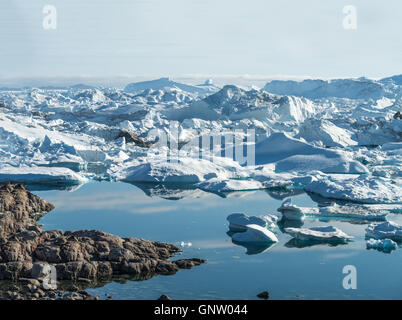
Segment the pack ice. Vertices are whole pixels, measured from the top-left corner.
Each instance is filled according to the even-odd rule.
[[[142,183],[194,185],[194,190],[216,193],[262,189],[288,189],[305,187],[307,191],[329,198],[366,203],[401,203],[401,189],[395,181],[401,177],[402,157],[401,149],[402,135],[401,102],[401,88],[398,76],[380,80],[360,79],[310,80],[298,82],[276,81],[268,83],[263,89],[242,87],[230,84],[220,88],[208,80],[203,84],[185,84],[166,78],[129,84],[124,88],[107,88],[79,85],[71,87],[0,90],[0,171],[3,181],[14,180],[26,182],[35,181],[39,183],[84,183],[89,180],[106,180]],[[227,155],[228,147],[223,146],[213,149],[197,142],[203,137],[223,136],[233,133],[240,148],[251,146],[245,139],[253,136],[255,143],[255,164],[248,164]],[[174,142],[162,147],[158,138],[163,133]],[[171,162],[165,159],[165,154],[175,154],[179,160]],[[338,175],[350,175],[341,180]]]

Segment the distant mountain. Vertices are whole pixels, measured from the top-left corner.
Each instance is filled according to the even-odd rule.
[[[138,82],[129,84],[125,87],[124,91],[133,93],[137,93],[148,89],[157,90],[162,90],[166,88],[173,89],[179,89],[187,92],[201,94],[210,93],[211,86],[210,84],[206,85],[206,84],[198,86],[194,86],[180,83],[173,81],[169,78],[160,78],[160,79],[148,81]]]
[[[360,78],[356,79],[346,79],[324,80],[285,81],[275,80],[267,83],[263,90],[280,95],[292,95],[305,97],[311,99],[328,98],[332,97],[337,98],[362,99],[378,99],[382,97],[392,95],[392,91],[389,89],[381,82],[365,78]]]

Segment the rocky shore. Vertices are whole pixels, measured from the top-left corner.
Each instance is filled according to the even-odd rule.
[[[41,283],[50,277],[50,266],[54,267],[57,275],[57,282],[65,280],[73,284],[80,283],[87,287],[91,287],[91,283],[112,281],[114,277],[131,277],[136,280],[148,279],[156,275],[173,275],[180,269],[188,269],[206,262],[201,259],[191,259],[167,260],[180,251],[176,246],[167,243],[157,242],[134,238],[123,238],[96,230],[84,230],[63,232],[59,230],[47,231],[41,229],[37,221],[42,216],[52,210],[54,206],[28,191],[23,185],[10,183],[0,185],[0,280],[8,280],[6,287],[0,285],[0,299],[95,299],[76,285],[71,285],[77,290],[59,289],[44,289]]]

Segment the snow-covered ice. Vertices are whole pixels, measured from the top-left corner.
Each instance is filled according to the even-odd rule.
[[[232,237],[233,241],[241,243],[247,243],[258,244],[278,242],[279,241],[275,234],[266,228],[259,225],[253,224],[248,224],[246,227],[246,231],[233,234]]]
[[[378,224],[370,224],[366,229],[366,237],[368,238],[381,239],[390,239],[396,241],[402,241],[402,226],[400,226],[396,223],[394,222],[388,221]]]
[[[67,168],[56,168],[34,167],[21,167],[17,168],[13,167],[4,167],[0,169],[0,183],[8,182],[12,182],[28,184],[62,184],[71,185],[87,183],[88,179]]]
[[[229,84],[220,88],[208,80],[203,84],[186,84],[167,78],[128,84],[124,89],[94,87],[83,84],[62,88],[29,88],[0,91],[0,174],[6,180],[12,177],[21,181],[82,183],[88,180],[113,180],[137,183],[172,184],[194,184],[197,189],[220,194],[236,191],[267,189],[297,190],[304,187],[308,191],[328,198],[365,203],[401,203],[401,188],[396,180],[402,178],[402,121],[397,115],[402,105],[400,75],[381,80],[355,79],[288,81],[272,81],[262,89],[241,87]],[[201,139],[232,134],[240,147],[251,147],[244,139],[253,136],[248,130],[255,131],[255,166],[230,157],[230,146],[214,146],[215,150],[197,142]],[[167,162],[165,154],[176,154],[171,145],[163,146],[158,138],[162,133],[173,138],[173,144],[179,147],[178,162]],[[344,173],[350,176],[340,178]]]
[[[307,229],[308,228],[285,228],[285,232],[289,234],[293,237],[299,240],[304,241],[312,241],[335,242],[346,242],[353,238],[337,228],[332,226],[324,226],[320,227],[315,227]]]
[[[369,204],[384,203],[402,203],[402,188],[392,180],[380,177],[362,175],[357,177],[349,178],[330,176],[322,176],[320,180],[314,181],[305,187],[306,191],[314,193],[326,198],[343,200]]]
[[[235,213],[228,216],[227,220],[229,223],[229,229],[234,232],[241,232],[246,231],[249,224],[257,225],[272,230],[276,227],[277,217],[272,215],[267,215],[260,217],[252,216],[248,216],[242,213]]]
[[[373,239],[370,239],[366,241],[367,249],[375,249],[379,251],[388,252],[390,252],[397,249],[398,247],[397,243],[390,239],[377,240]]]
[[[380,221],[385,220],[387,215],[392,211],[393,207],[388,208],[384,207],[371,207],[368,205],[343,205],[333,204],[328,206],[316,207],[301,207],[291,203],[291,199],[287,199],[277,210],[282,213],[284,219],[291,220],[302,221],[306,216],[316,218],[338,218],[350,220],[375,221]]]

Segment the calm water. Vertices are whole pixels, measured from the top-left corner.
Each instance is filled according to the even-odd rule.
[[[182,257],[206,258],[207,263],[191,270],[181,270],[174,276],[158,276],[146,281],[132,281],[124,284],[110,283],[101,288],[88,290],[104,298],[106,293],[116,299],[155,299],[164,293],[175,299],[256,299],[256,294],[266,290],[270,292],[271,299],[402,299],[402,249],[397,250],[389,254],[367,249],[364,239],[366,225],[332,220],[330,224],[355,237],[354,241],[346,245],[333,246],[325,245],[297,248],[288,243],[291,237],[279,231],[279,243],[261,253],[247,254],[247,249],[232,243],[229,236],[226,218],[230,213],[241,212],[251,215],[276,214],[284,195],[270,194],[264,191],[232,194],[226,198],[190,190],[166,194],[166,190],[152,189],[143,190],[130,184],[92,182],[73,192],[59,191],[39,191],[35,192],[55,205],[56,209],[40,220],[45,229],[75,230],[80,229],[97,229],[125,237],[139,237],[151,240],[171,242],[179,246],[181,242],[192,242],[192,247],[184,247]],[[357,290],[345,290],[342,285],[343,275],[342,270],[345,265],[354,265],[357,269]],[[307,194],[291,196],[295,204],[306,206],[316,206]],[[306,220],[303,227],[327,225],[326,221]],[[388,219],[402,224],[402,216],[390,215]]]

